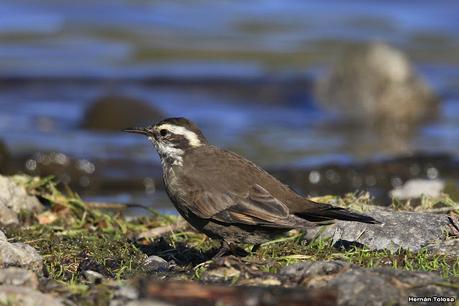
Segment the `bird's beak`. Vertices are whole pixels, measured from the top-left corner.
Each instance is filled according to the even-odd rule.
[[[130,127],[132,128],[128,128],[121,130],[124,132],[130,133],[141,134],[147,136],[151,136],[152,134],[152,132],[148,129],[144,127]]]

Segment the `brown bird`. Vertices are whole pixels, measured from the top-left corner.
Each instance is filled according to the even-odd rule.
[[[373,218],[331,205],[314,202],[298,194],[261,168],[238,154],[210,145],[200,129],[192,122],[184,118],[170,118],[148,127],[140,127],[128,128],[122,131],[145,135],[154,145],[162,162],[164,183],[168,195],[178,211],[193,227],[210,237],[222,240],[222,248],[218,255],[222,255],[237,243],[259,244],[270,240],[279,235],[292,229],[305,229],[331,223],[335,219],[368,223],[380,223]]]

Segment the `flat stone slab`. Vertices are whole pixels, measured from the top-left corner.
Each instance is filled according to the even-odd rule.
[[[414,212],[403,212],[376,208],[372,211],[364,213],[383,223],[381,224],[368,224],[356,222],[338,221],[334,224],[329,226],[324,229],[319,228],[308,231],[306,238],[311,240],[315,237],[327,238],[331,237],[335,245],[351,245],[364,246],[372,250],[382,250],[386,249],[394,251],[398,249],[403,249],[413,251],[418,251],[422,248],[445,240],[450,230],[450,224],[458,222],[445,215]]]

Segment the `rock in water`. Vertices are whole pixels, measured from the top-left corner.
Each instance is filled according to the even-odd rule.
[[[438,180],[415,179],[411,179],[402,186],[396,188],[390,191],[389,194],[392,198],[395,198],[399,200],[403,200],[419,198],[423,195],[435,198],[440,196],[445,187],[444,181]]]
[[[11,177],[0,176],[0,225],[6,225],[18,223],[17,214],[23,210],[27,211],[40,212],[45,208],[41,204],[36,197],[28,195],[24,187],[19,185]]]
[[[119,95],[108,95],[103,97],[98,98],[85,112],[82,127],[87,129],[98,130],[115,131],[119,132],[121,129],[132,126],[138,126],[149,125],[162,118],[163,116],[162,112],[155,108],[151,104],[135,98]]]
[[[343,114],[353,120],[371,124],[413,124],[432,117],[436,112],[438,99],[424,81],[417,74],[407,58],[401,51],[382,43],[370,43],[349,48],[341,54],[329,73],[316,84],[316,94],[320,102],[330,109]]]

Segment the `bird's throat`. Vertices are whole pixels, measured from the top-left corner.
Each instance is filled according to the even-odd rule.
[[[157,141],[153,138],[149,136],[149,139],[153,144],[159,155],[161,160],[162,165],[177,166],[182,166],[183,164],[183,158],[184,150],[177,148],[174,147],[170,145],[166,145],[163,143]]]

